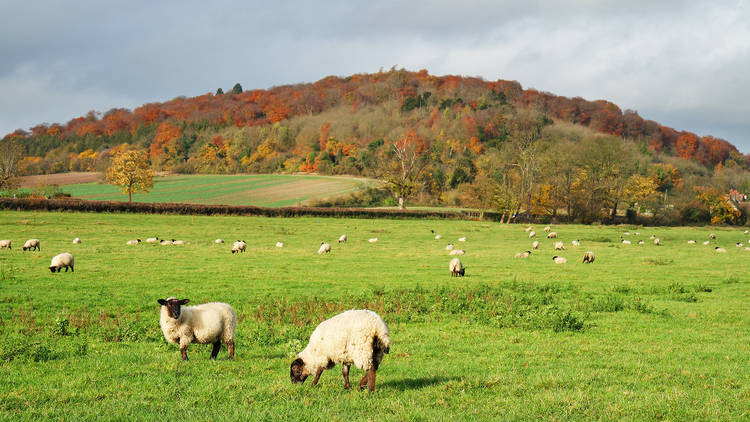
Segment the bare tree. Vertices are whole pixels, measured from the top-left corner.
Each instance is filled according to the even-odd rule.
[[[18,175],[19,171],[19,164],[24,154],[25,150],[22,144],[11,138],[6,138],[1,140],[0,141],[0,188],[7,189],[15,186],[15,179]]]
[[[383,161],[381,169],[381,178],[385,181],[388,188],[397,197],[400,209],[404,209],[406,199],[414,193],[421,184],[421,175],[428,163],[424,145],[417,140],[407,136],[408,137],[399,140],[392,145],[391,152],[391,158]]]

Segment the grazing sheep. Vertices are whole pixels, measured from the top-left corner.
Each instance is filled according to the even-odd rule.
[[[654,240],[655,238],[654,234],[653,236],[652,234],[649,238],[650,240]]]
[[[80,238],[77,237],[73,239],[72,243],[75,244],[81,244],[81,242]]]
[[[339,237],[338,242],[339,243],[346,243],[347,239],[347,235],[345,234],[343,234]]]
[[[278,248],[282,248],[284,247],[284,243],[282,242],[276,242],[276,247]]]
[[[574,246],[578,246],[576,247],[580,246],[580,242],[579,240],[575,240],[570,243]]]
[[[716,235],[713,233],[712,232],[709,236],[710,239],[716,239]]]
[[[141,243],[141,239],[134,239],[132,240],[128,240],[126,243],[126,245],[136,245],[140,243]]]
[[[654,245],[659,246],[660,246],[660,240],[659,238],[655,238],[653,241]]]
[[[515,254],[514,258],[527,258],[530,256],[531,252],[532,251],[526,251],[524,252],[520,252]]]
[[[638,232],[633,233],[636,235],[634,236],[638,236],[641,234]]]
[[[3,248],[12,249],[12,242],[11,240],[3,239],[5,240],[0,240],[0,249],[5,249]]]
[[[349,374],[350,366],[354,365],[365,373],[359,384],[359,388],[363,389],[366,383],[370,392],[374,391],[376,372],[385,354],[389,353],[390,345],[389,329],[380,316],[375,312],[368,310],[348,310],[320,323],[311,335],[307,346],[290,365],[290,378],[292,383],[303,383],[310,374],[315,374],[311,385],[316,385],[324,369],[332,369],[337,363],[341,363],[345,389],[350,389]]]
[[[631,241],[626,239],[622,239],[621,242],[622,244],[631,245]]]
[[[49,268],[52,272],[61,272],[61,270],[64,266],[66,273],[68,270],[69,267],[72,273],[74,271],[74,259],[72,254],[66,252],[59,254],[52,258]]]
[[[694,240],[689,240],[688,239],[687,244],[696,244],[696,241]]]
[[[554,250],[565,250],[564,245],[565,244],[561,241],[558,241],[554,243]]]
[[[246,250],[246,242],[243,240],[239,240],[235,242],[234,242],[231,250],[232,254],[237,253],[243,252],[243,254]]]
[[[146,243],[153,243],[151,244],[159,243],[159,238],[157,237],[151,237],[153,238],[148,238],[146,239]]]
[[[442,237],[442,235],[438,234],[436,236],[435,234],[435,239],[438,240],[440,240]]]
[[[374,243],[378,242],[378,238],[371,238],[369,239],[368,240],[369,243]]]
[[[536,236],[536,232],[535,231],[531,231],[530,233],[529,231],[529,238],[532,238]]]
[[[743,248],[745,251],[750,251],[750,247],[747,247],[747,246]]]
[[[557,264],[564,264],[568,262],[568,261],[565,257],[555,256],[551,259]]]
[[[465,255],[465,251],[460,249],[455,249],[450,251],[449,255],[453,256],[456,255]]]
[[[462,242],[466,242],[467,238],[465,237],[461,237],[457,239],[459,240],[458,241]]]
[[[551,228],[550,226],[547,226],[543,228],[544,232],[550,232]]]
[[[750,233],[750,231],[748,230],[746,230],[742,233],[746,235]]]
[[[166,299],[159,299],[160,309],[160,326],[164,336],[167,341],[175,344],[179,344],[182,360],[188,360],[187,347],[193,342],[201,344],[213,344],[211,359],[215,359],[221,347],[221,340],[227,345],[229,350],[229,359],[234,359],[234,334],[236,326],[236,315],[232,307],[226,303],[214,302],[193,306],[181,306],[188,303],[189,299],[179,299],[171,297]]]
[[[159,243],[162,245],[168,246],[169,245],[173,245],[174,241],[174,239],[170,240],[163,240]]]
[[[742,242],[737,242],[736,245],[736,247],[742,247],[744,246]]]
[[[30,239],[26,241],[23,247],[22,246],[23,251],[30,250],[40,250],[40,242],[39,240],[34,238],[35,239]]]
[[[186,243],[185,241],[181,240],[173,240],[172,243],[174,245],[185,245]]]
[[[464,276],[465,274],[465,266],[464,268],[461,262],[458,258],[454,258],[450,261],[449,266],[449,268],[451,276],[451,277]]]
[[[646,243],[642,240],[639,240],[638,243],[638,245],[642,245]]]
[[[331,247],[330,244],[323,242],[321,242],[321,245],[318,251],[318,254],[328,253],[331,251]]]
[[[454,245],[451,243],[449,243],[445,248],[445,250],[450,251],[454,249]]]
[[[727,250],[721,247],[715,247],[715,252],[720,253],[726,253],[727,251]]]
[[[630,234],[630,232],[625,232],[623,233],[625,236],[629,236]]]
[[[547,234],[547,238],[557,238],[558,236],[557,232],[551,232]]]
[[[711,242],[707,240],[703,242],[703,245],[709,245],[710,243]]]
[[[528,232],[532,231],[533,227],[531,226],[529,226],[525,228],[525,231]]]
[[[532,246],[534,250],[538,250],[539,249],[539,245],[540,245],[539,241],[534,241],[532,244]]]
[[[593,263],[595,259],[595,256],[593,252],[592,251],[588,251],[584,254],[582,263]]]
[[[214,241],[215,244],[223,244],[224,242],[224,240],[219,238]]]

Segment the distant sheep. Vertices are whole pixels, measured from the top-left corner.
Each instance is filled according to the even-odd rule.
[[[151,237],[153,238],[148,238],[146,239],[146,243],[153,243],[151,244],[159,243],[159,238],[157,237]]]
[[[550,232],[551,228],[550,226],[547,226],[543,228],[544,232]]]
[[[636,235],[634,236],[638,236],[641,234],[638,232],[633,233]]]
[[[576,247],[580,246],[580,241],[578,240],[574,240],[570,243],[574,246],[578,246]]]
[[[229,347],[229,359],[233,359],[235,351],[234,344],[234,334],[236,327],[236,315],[232,307],[226,303],[214,302],[193,306],[184,306],[190,300],[171,297],[166,299],[159,299],[160,309],[160,326],[164,336],[167,341],[175,344],[179,344],[182,360],[188,360],[187,351],[188,346],[193,342],[201,344],[213,344],[211,359],[215,359],[220,351],[222,341]]]
[[[703,242],[702,241],[703,245],[709,245],[710,243],[711,242],[707,240]]]
[[[460,260],[458,258],[454,258],[450,261],[449,266],[449,268],[451,276],[451,277],[464,276],[465,274],[465,269],[462,264]]]
[[[525,231],[528,232],[532,231],[533,227],[531,226],[529,226],[525,228]]]
[[[458,255],[465,255],[465,251],[461,249],[454,249],[450,251],[449,255],[453,256]]]
[[[172,243],[174,245],[185,245],[186,243],[185,241],[181,240],[173,240]]]
[[[536,232],[535,231],[531,231],[530,233],[529,231],[529,238],[532,238],[536,236]]]
[[[715,247],[715,252],[720,253],[726,253],[727,251],[727,250],[721,247]]]
[[[716,235],[713,233],[712,232],[709,236],[710,239],[716,239]]]
[[[449,243],[445,248],[445,250],[449,251],[454,249],[454,245],[451,243]]]
[[[457,239],[459,240],[458,241],[462,242],[466,242],[467,238],[465,237],[461,237]]]
[[[584,254],[582,263],[593,263],[595,259],[595,256],[593,252],[589,251],[588,251]]]
[[[172,245],[173,245],[174,239],[170,240],[166,240],[165,238],[165,240],[161,240],[160,244],[165,246]]]
[[[555,256],[551,259],[557,264],[564,264],[568,262],[568,260],[564,257],[559,256]]]
[[[526,251],[524,252],[520,252],[515,254],[514,258],[527,258],[531,255],[531,251]]]
[[[4,239],[6,240],[0,240],[0,249],[5,249],[3,248],[12,249],[12,241],[10,240]]]
[[[219,238],[214,241],[215,244],[223,244],[224,242],[224,240],[220,238]]]
[[[436,236],[435,234],[435,239],[438,240],[440,240],[442,237],[442,235],[438,234]]]
[[[239,240],[235,242],[234,242],[231,250],[232,254],[242,252],[243,254],[246,250],[247,243],[243,240]]]
[[[61,272],[61,270],[64,266],[66,273],[68,270],[69,267],[72,273],[74,271],[74,259],[72,254],[66,252],[59,254],[52,258],[49,268],[52,272]]]
[[[622,244],[631,245],[631,241],[626,239],[622,239],[621,242]]]
[[[745,230],[743,233],[746,235],[750,233],[750,231],[749,230]]]
[[[642,245],[646,243],[642,240],[639,240],[638,243],[638,245]]]
[[[659,246],[660,246],[660,240],[659,238],[655,238],[653,241],[654,245]]]
[[[623,235],[628,236],[630,235],[630,232],[624,232]]]
[[[306,347],[290,365],[290,379],[292,383],[303,383],[309,375],[314,374],[312,385],[316,385],[324,369],[331,369],[338,363],[342,363],[342,374],[345,382],[344,389],[350,389],[349,372],[350,366],[354,365],[366,373],[358,384],[361,390],[366,384],[370,392],[374,391],[376,374],[384,355],[388,353],[390,348],[390,340],[388,327],[378,314],[369,310],[349,310],[320,323],[313,332]]]
[[[736,245],[736,247],[743,247],[743,243],[741,242],[737,242]]]
[[[132,240],[128,240],[126,243],[126,245],[136,245],[140,243],[141,243],[141,239],[134,239]]]
[[[327,243],[323,242],[321,242],[321,246],[319,247],[318,254],[329,253],[330,253],[331,249],[331,245]]]
[[[81,242],[80,238],[77,237],[73,239],[72,243],[75,244],[81,244]]]
[[[750,247],[747,247],[747,246],[743,248],[745,251],[750,251]]]
[[[547,238],[557,238],[558,236],[557,232],[551,232],[547,234]]]
[[[276,242],[276,247],[278,248],[282,248],[284,247],[284,243],[282,242]]]
[[[32,250],[40,250],[40,243],[39,239],[30,239],[26,241],[23,247],[22,246],[23,251]]]
[[[565,244],[561,241],[558,241],[554,243],[554,250],[565,250],[564,245]]]
[[[696,244],[696,241],[694,240],[689,240],[688,239],[687,244]]]
[[[650,240],[654,240],[656,237],[653,235],[652,234],[649,238]]]
[[[534,241],[532,244],[532,248],[535,250],[539,249],[539,245],[540,245],[539,241]]]
[[[347,235],[345,234],[343,234],[339,237],[338,242],[339,243],[346,243],[347,239]]]
[[[378,238],[371,238],[369,239],[368,240],[369,243],[374,243],[378,242]]]

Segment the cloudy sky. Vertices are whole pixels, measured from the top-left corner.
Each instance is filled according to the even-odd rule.
[[[246,89],[315,81],[327,75],[344,76],[392,68],[426,69],[433,75],[452,74],[519,81],[523,86],[561,95],[610,100],[624,109],[637,110],[641,116],[675,128],[726,138],[745,153],[750,153],[750,0],[701,2],[637,0],[625,1],[570,0],[566,1],[447,1],[241,1],[158,1],[0,0],[0,135],[41,123],[64,123],[91,110],[104,112],[115,107],[134,108],[145,103],[230,89],[237,81]]]

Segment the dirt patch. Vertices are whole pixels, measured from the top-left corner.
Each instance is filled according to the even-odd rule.
[[[20,187],[25,188],[33,188],[48,185],[67,185],[85,183],[95,182],[103,180],[103,173],[97,172],[70,172],[68,173],[61,173],[41,175],[25,176],[21,178]]]

